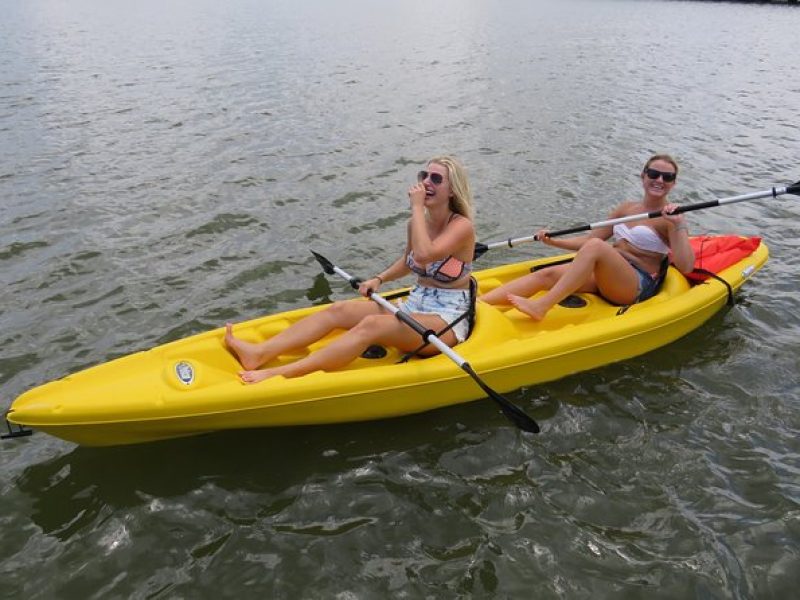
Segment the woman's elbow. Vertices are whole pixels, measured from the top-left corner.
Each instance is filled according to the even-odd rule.
[[[681,273],[686,274],[691,273],[694,269],[694,255],[689,257],[685,257],[678,261],[674,261],[675,266]]]

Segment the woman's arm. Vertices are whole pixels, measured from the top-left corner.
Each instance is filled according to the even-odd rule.
[[[386,283],[400,278],[411,272],[405,261],[406,257],[406,253],[405,253],[388,267],[378,273],[374,278],[380,280],[380,283]]]
[[[566,250],[575,251],[579,250],[589,239],[596,237],[601,237],[594,231],[585,235],[568,238],[552,238],[548,237],[548,231],[543,229],[536,233],[537,239],[546,245]]]
[[[464,217],[454,219],[446,226],[444,231],[432,241],[427,232],[427,227],[423,224],[420,228],[415,227],[414,219],[412,217],[410,247],[414,254],[414,259],[420,264],[427,264],[443,259],[452,255],[464,262],[471,262],[474,251],[474,229],[471,221]]]
[[[547,237],[547,230],[542,230],[536,233],[538,239],[547,245],[567,250],[576,251],[580,249],[588,240],[596,238],[607,240],[612,236],[613,230],[611,226],[606,226],[593,229],[587,234],[570,238],[560,239]],[[625,209],[626,205],[623,204],[613,209],[609,214],[609,220],[618,218],[625,215]]]
[[[678,270],[684,273],[689,273],[694,269],[695,257],[694,252],[689,241],[689,236],[688,227],[683,214],[672,215],[672,213],[678,205],[669,204],[664,207],[662,212],[664,220],[667,224],[669,243],[670,248],[672,252],[672,262]]]
[[[683,273],[688,273],[693,270],[695,261],[695,254],[689,242],[689,234],[687,225],[685,223],[675,226],[669,226],[669,245],[672,251],[672,261],[676,268]]]
[[[465,262],[471,262],[474,251],[474,226],[470,220],[462,216],[455,217],[446,225],[444,231],[433,240],[429,234],[426,220],[424,203],[425,197],[425,188],[420,183],[410,189],[409,196],[411,201],[412,213],[409,226],[409,247],[413,251],[415,260],[421,264],[427,264],[453,255]]]
[[[367,280],[363,281],[359,288],[359,293],[367,297],[370,291],[376,291],[383,284],[400,278],[411,272],[406,263],[406,257],[410,247],[407,245],[405,250],[401,256],[388,267],[378,272],[378,274]]]

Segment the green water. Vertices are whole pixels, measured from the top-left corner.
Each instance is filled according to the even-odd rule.
[[[120,2],[0,2],[0,407],[31,387],[90,365],[237,320],[349,296],[347,287],[321,274],[308,249],[318,249],[354,274],[375,273],[403,249],[407,186],[428,156],[452,152],[467,164],[476,198],[479,239],[490,241],[603,219],[612,204],[639,195],[638,169],[651,152],[669,151],[682,163],[674,200],[695,203],[798,181],[800,87],[796,83],[797,7],[732,3],[615,0],[386,2],[342,1]],[[544,426],[540,436],[521,435],[488,400],[398,420],[330,427],[230,432],[135,447],[84,449],[40,433],[0,444],[0,596],[12,598],[694,598],[786,598],[800,584],[798,318],[797,199],[785,197],[692,213],[692,232],[761,235],[770,247],[771,260],[743,289],[736,304],[684,339],[646,356],[508,395]],[[492,251],[481,259],[484,268],[543,252],[539,245]]]

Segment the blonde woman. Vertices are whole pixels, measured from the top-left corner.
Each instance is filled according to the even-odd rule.
[[[407,229],[407,243],[403,253],[394,263],[360,285],[359,293],[365,297],[385,284],[413,272],[417,276],[416,283],[400,308],[430,330],[440,331],[468,310],[471,302],[469,285],[475,241],[470,185],[462,165],[452,157],[442,156],[431,159],[408,191],[411,213]],[[320,370],[333,370],[345,366],[373,344],[392,346],[404,352],[418,349],[421,340],[418,334],[375,302],[339,301],[298,322],[271,338],[259,343],[251,343],[234,337],[231,323],[226,325],[225,342],[244,368],[239,374],[244,383],[255,383],[273,376],[296,377]],[[279,355],[308,346],[336,329],[348,331],[325,347],[292,363],[275,367],[260,368]],[[451,347],[468,337],[469,319],[463,319],[439,337]],[[425,346],[419,353],[425,355],[439,353],[435,346]]]

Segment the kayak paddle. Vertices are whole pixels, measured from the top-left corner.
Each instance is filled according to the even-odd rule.
[[[692,204],[677,207],[673,214],[678,214],[691,211],[762,198],[770,196],[775,197],[785,194],[800,195],[800,181],[786,187],[778,188],[773,187],[769,190]],[[557,237],[637,220],[657,218],[662,215],[661,211],[652,211],[583,225],[555,231],[548,232],[548,237]],[[537,235],[513,239],[487,244],[477,242],[475,245],[474,258],[477,259],[491,249],[499,247],[512,247],[518,243],[538,241]]]
[[[504,415],[519,428],[527,432],[538,433],[540,429],[537,423],[523,411],[507,399],[490,388],[477,374],[465,359],[460,356],[451,348],[437,337],[433,331],[429,330],[410,315],[400,310],[394,305],[376,293],[370,291],[370,298],[382,307],[389,311],[398,319],[422,336],[424,341],[431,343],[469,375],[481,388],[485,393],[499,405]],[[336,274],[348,281],[353,289],[358,290],[362,280],[353,277],[321,255],[313,251],[311,252],[327,274]]]

